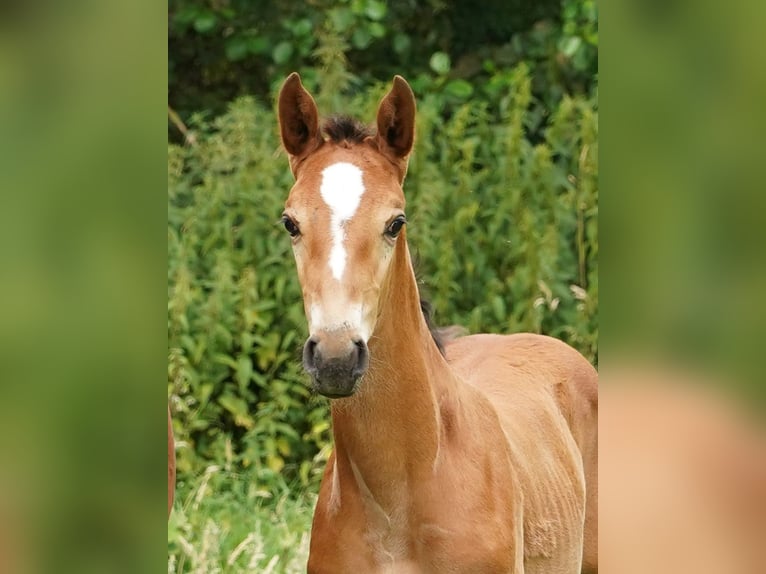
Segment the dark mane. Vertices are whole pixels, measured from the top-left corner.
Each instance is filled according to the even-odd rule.
[[[421,298],[420,301],[420,307],[433,340],[442,355],[445,356],[444,343],[440,329],[434,326],[432,319],[433,310],[430,302]]]
[[[428,328],[433,340],[442,356],[446,357],[445,350],[445,345],[455,339],[464,336],[468,334],[468,330],[458,325],[452,325],[444,327],[440,327],[434,324],[433,317],[433,307],[429,301],[421,295],[424,287],[418,278],[420,274],[421,261],[419,252],[416,250],[411,252],[412,265],[421,294],[420,301],[420,307]]]
[[[366,138],[374,134],[374,131],[368,126],[349,116],[332,116],[324,121],[322,127],[322,132],[331,142],[336,143],[346,142],[353,143],[361,143]]]

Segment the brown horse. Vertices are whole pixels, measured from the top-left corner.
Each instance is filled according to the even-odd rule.
[[[596,567],[597,374],[578,352],[553,338],[530,334],[465,336],[449,343],[443,355],[426,323],[406,241],[403,183],[414,138],[415,100],[409,85],[398,75],[378,108],[376,134],[349,119],[331,120],[320,130],[316,104],[295,73],[285,81],[278,100],[281,137],[296,181],[287,200],[282,221],[291,238],[310,331],[302,359],[317,392],[330,398],[335,448],[324,474],[313,522],[308,573],[573,573]]]

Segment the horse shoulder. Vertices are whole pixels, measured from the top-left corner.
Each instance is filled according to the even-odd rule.
[[[307,569],[308,574],[331,574],[344,571],[371,572],[374,564],[371,558],[369,545],[365,539],[366,525],[364,521],[364,513],[359,506],[358,492],[342,492],[336,455],[334,450],[326,465],[322,480],[312,523],[309,554]],[[352,483],[345,482],[347,488]]]

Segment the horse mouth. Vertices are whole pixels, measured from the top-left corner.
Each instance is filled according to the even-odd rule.
[[[342,340],[341,350],[331,349],[331,353],[327,353],[327,348],[323,346],[323,342],[316,336],[311,336],[307,341],[304,347],[303,360],[304,369],[311,377],[314,390],[325,397],[333,399],[349,397],[357,391],[360,380],[367,370],[369,363],[369,354],[366,344],[361,339],[353,340]]]
[[[361,377],[357,377],[348,379],[336,380],[331,380],[312,377],[312,382],[314,390],[319,394],[330,399],[338,399],[350,397],[355,394],[358,388]]]

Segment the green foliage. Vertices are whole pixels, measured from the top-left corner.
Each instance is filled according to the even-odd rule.
[[[439,323],[464,325],[472,332],[541,332],[566,340],[595,362],[597,350],[597,310],[598,288],[597,265],[597,113],[591,100],[564,98],[555,112],[541,142],[533,145],[525,136],[531,125],[537,126],[527,69],[523,66],[496,76],[494,89],[503,94],[498,105],[503,120],[492,121],[486,105],[467,102],[457,105],[447,121],[437,110],[442,95],[428,95],[419,108],[418,143],[406,184],[411,245],[419,255],[421,278],[433,300]]]
[[[221,113],[226,102],[239,95],[248,94],[266,100],[275,86],[269,82],[299,69],[308,87],[315,90],[325,82],[325,72],[334,65],[328,54],[340,56],[342,67],[350,72],[345,81],[355,80],[356,89],[406,71],[409,79],[434,73],[462,82],[449,89],[465,94],[467,85],[486,83],[496,71],[526,62],[531,73],[533,95],[551,108],[566,94],[588,94],[593,89],[597,65],[597,12],[595,0],[485,0],[479,10],[473,0],[438,0],[390,2],[379,0],[329,0],[269,2],[262,0],[169,0],[169,101],[186,118],[195,110],[206,109]],[[322,82],[317,82],[317,69],[322,71]]]
[[[290,188],[290,175],[285,163],[274,158],[278,148],[273,114],[246,98],[233,104],[228,113],[209,124],[198,124],[199,145],[187,148],[169,147],[168,255],[169,259],[169,377],[175,397],[173,411],[179,440],[179,472],[197,471],[211,459],[242,468],[254,467],[263,481],[271,481],[288,461],[294,463],[293,471],[307,481],[311,458],[328,439],[324,404],[311,402],[301,371],[298,350],[306,334],[300,292],[291,263],[292,254],[278,223],[285,192]]]
[[[256,490],[267,489],[285,479],[315,487],[319,469],[329,450],[329,418],[325,401],[310,397],[298,358],[306,333],[304,313],[288,238],[278,222],[292,179],[278,140],[275,114],[246,97],[231,104],[225,114],[210,122],[195,116],[196,145],[169,147],[168,270],[169,381],[177,435],[179,476],[198,475],[212,462],[235,474],[246,469]],[[437,324],[462,324],[474,332],[542,332],[564,339],[595,362],[597,356],[598,248],[598,173],[597,111],[594,99],[565,96],[549,117],[543,117],[532,93],[532,76],[525,65],[492,73],[486,84],[475,87],[477,97],[470,101],[446,76],[413,83],[418,99],[417,140],[404,190],[408,200],[408,239],[417,259],[424,290],[435,306]],[[371,121],[378,100],[388,86],[381,83],[348,100],[346,112]]]

